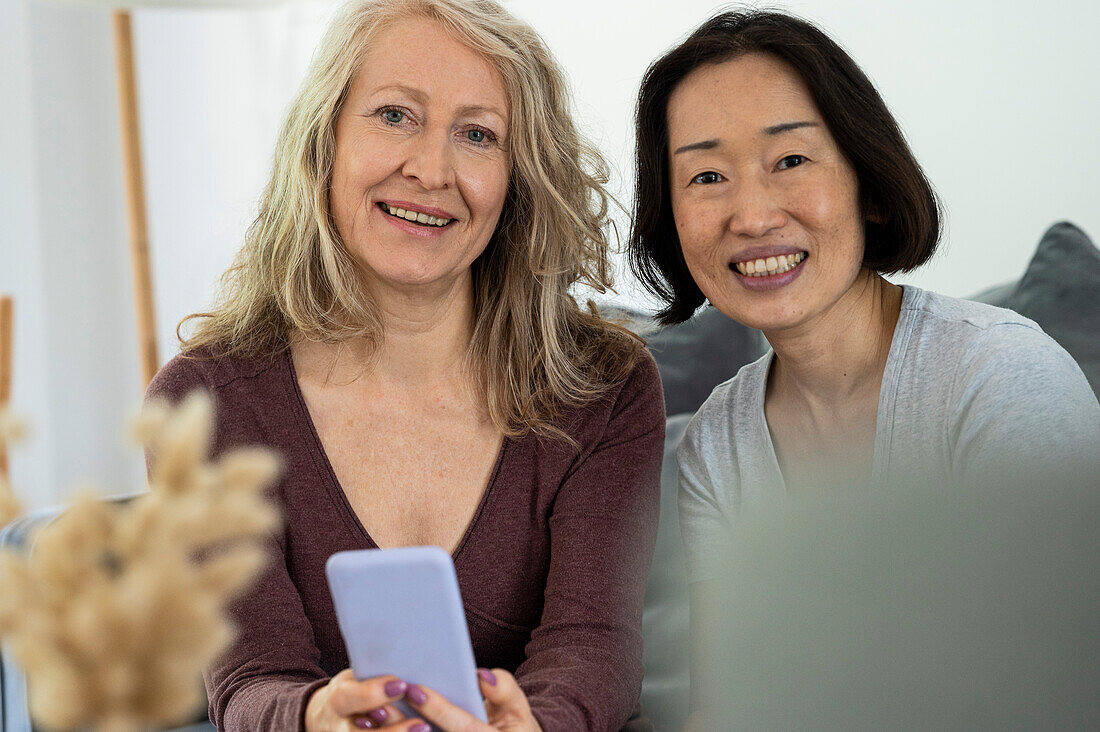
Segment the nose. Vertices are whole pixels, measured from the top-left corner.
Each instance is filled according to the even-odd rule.
[[[752,238],[760,238],[777,229],[781,228],[787,223],[788,217],[781,203],[778,192],[768,184],[765,175],[745,176],[732,194],[734,198],[734,205],[729,224],[730,231],[735,234]]]
[[[405,177],[418,181],[425,190],[445,189],[454,185],[455,179],[454,151],[451,142],[449,132],[427,130],[410,141],[407,157],[402,167],[402,173]]]

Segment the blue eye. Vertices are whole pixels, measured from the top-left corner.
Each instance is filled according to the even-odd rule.
[[[394,109],[388,109],[383,111],[382,115],[386,122],[393,124],[400,124],[404,119],[405,115],[402,111]]]
[[[799,166],[807,160],[804,156],[795,154],[787,156],[780,160],[777,166],[780,170],[784,170]]]
[[[706,185],[720,182],[724,178],[718,173],[713,171],[709,171],[698,175],[694,178],[692,182],[697,184]]]
[[[467,140],[477,145],[483,146],[496,141],[497,137],[493,132],[487,129],[479,127],[471,127],[463,132]]]

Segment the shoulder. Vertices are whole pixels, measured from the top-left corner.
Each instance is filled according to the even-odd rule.
[[[715,430],[735,419],[743,419],[753,411],[762,392],[772,357],[770,349],[766,354],[755,361],[741,367],[735,376],[716,386],[694,415],[688,427],[688,434],[696,434]]]
[[[216,397],[221,395],[235,383],[242,380],[251,381],[268,376],[285,358],[285,354],[279,354],[249,358],[227,355],[209,347],[202,347],[176,355],[159,370],[147,388],[146,399],[163,399],[174,404],[196,389],[204,389]]]
[[[764,356],[742,367],[734,377],[716,386],[691,419],[686,429],[684,437],[677,450],[677,459],[682,461],[699,460],[703,453],[715,451],[728,452],[735,450],[734,425],[745,427],[755,422],[753,412],[757,407],[773,354],[769,350]]]
[[[644,348],[640,348],[633,366],[624,380],[614,388],[606,401],[609,407],[607,418],[608,422],[619,422],[630,421],[638,423],[639,427],[647,430],[658,424],[663,428],[665,417],[664,395],[659,372],[653,356]]]
[[[955,363],[959,374],[991,366],[1013,373],[1027,374],[1034,378],[1036,365],[1046,364],[1057,371],[1080,372],[1079,368],[1068,353],[1033,321],[1007,309],[919,290],[911,298],[907,287],[906,302],[912,301],[910,308],[919,328],[928,336],[923,341],[924,347],[933,352],[935,357]]]
[[[639,347],[635,363],[627,376],[617,390],[618,394],[616,402],[630,401],[636,398],[651,400],[655,397],[663,400],[663,390],[659,372],[654,358],[647,349]]]
[[[1033,321],[1011,310],[983,303],[952,297],[905,285],[902,308],[903,313],[933,327],[978,333],[989,331],[1009,333],[1020,329],[1042,334],[1042,329]]]
[[[1043,373],[1080,374],[1080,369],[1070,355],[1035,322],[1007,309],[906,287],[901,316],[908,319],[907,361],[930,364],[939,373],[948,368],[954,381],[965,380],[984,371],[997,370],[1000,381],[1015,375],[1031,378]]]
[[[663,438],[665,413],[663,392],[659,373],[653,357],[644,349],[639,349],[635,362],[625,376],[612,384],[601,396],[589,402],[563,410],[555,421],[556,425],[577,444],[577,448],[583,453],[611,444],[646,437]]]
[[[1032,435],[1021,439],[1037,439],[1038,433],[1065,434],[1082,430],[1092,435],[1100,421],[1100,409],[1088,381],[1072,356],[1032,321],[1009,310],[924,292],[921,314],[924,326],[916,327],[917,345],[908,356],[911,378],[923,382],[926,389],[941,390],[956,433],[962,435],[969,431],[1015,431]]]

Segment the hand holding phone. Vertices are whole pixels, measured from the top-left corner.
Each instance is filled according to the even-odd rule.
[[[390,675],[415,686],[427,687],[483,723],[488,721],[478,682],[478,676],[456,576],[450,555],[436,546],[338,552],[328,559],[326,570],[338,620],[355,678],[361,680]],[[407,716],[418,716],[402,699],[390,702]]]

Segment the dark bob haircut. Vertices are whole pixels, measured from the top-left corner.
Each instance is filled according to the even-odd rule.
[[[834,139],[857,176],[865,230],[864,266],[880,273],[910,271],[929,260],[940,239],[941,211],[935,195],[898,125],[870,80],[839,45],[809,22],[780,12],[747,10],[722,12],[708,20],[685,40],[651,65],[642,80],[636,113],[637,137],[634,220],[629,239],[629,256],[633,272],[648,289],[668,304],[655,317],[664,325],[684,322],[706,301],[686,266],[673,218],[670,195],[667,111],[668,101],[679,84],[697,67],[728,61],[752,53],[768,54],[789,64],[801,76]]]

